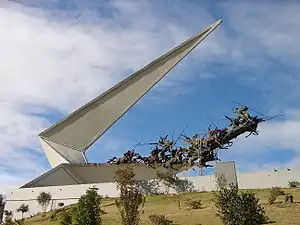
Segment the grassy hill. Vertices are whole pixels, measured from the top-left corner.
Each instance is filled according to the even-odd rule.
[[[174,221],[174,224],[195,225],[222,225],[221,221],[216,216],[216,210],[212,201],[213,195],[209,192],[204,193],[188,193],[176,196],[168,196],[164,195],[147,197],[144,212],[141,217],[141,225],[150,225],[151,223],[147,216],[153,214],[165,214],[170,219]],[[284,204],[284,196],[279,197],[273,206],[268,205],[268,201],[269,189],[263,190],[252,190],[261,201],[262,204],[265,208],[268,217],[278,225],[300,225],[300,189],[282,189],[287,193],[292,194],[296,203],[292,204]],[[121,224],[117,208],[114,204],[114,199],[104,199],[102,208],[107,214],[103,215],[103,225],[117,225]],[[52,211],[45,214],[28,219],[26,224],[33,225],[59,225],[62,212]],[[191,209],[187,204],[187,199],[197,200],[201,200],[202,205],[202,209]],[[178,208],[178,199],[181,203],[181,209]],[[56,214],[55,218],[50,219],[52,214]],[[70,210],[71,206],[64,209],[65,210]]]

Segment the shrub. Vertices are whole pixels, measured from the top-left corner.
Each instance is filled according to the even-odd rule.
[[[101,213],[102,212],[100,207],[102,199],[102,198],[97,192],[97,188],[90,188],[86,190],[86,194],[80,197],[78,203],[74,209],[73,214],[75,220],[77,225],[100,225],[102,224]]]
[[[259,199],[255,197],[254,193],[250,192],[243,192],[239,193],[238,186],[231,184],[227,187],[221,188],[218,192],[214,192],[214,202],[216,206],[217,210],[217,216],[222,220],[225,225],[257,225],[266,223],[268,219],[265,215],[265,212],[263,208],[259,203]]]
[[[62,220],[60,221],[60,225],[71,225],[72,223],[72,217],[70,212],[68,211],[64,212],[64,213],[62,217]]]
[[[268,196],[268,201],[270,205],[274,204],[274,203],[276,200],[278,196],[284,195],[284,191],[283,191],[278,187],[273,187],[270,189],[269,198]]]
[[[56,220],[59,214],[63,214],[61,213],[66,211],[66,208],[59,208],[55,210],[54,210],[50,216],[50,218],[52,221]]]
[[[56,219],[57,214],[58,213],[54,212],[50,215],[50,220],[53,221]]]
[[[288,186],[291,188],[295,188],[300,187],[300,182],[298,181],[289,181]]]
[[[138,225],[140,220],[140,211],[144,205],[145,199],[141,193],[137,185],[137,181],[134,179],[135,175],[134,171],[131,167],[127,167],[123,169],[118,169],[115,174],[114,180],[117,185],[117,187],[120,191],[120,199],[115,201],[118,209],[121,215],[122,223],[124,225]]]
[[[189,203],[188,204],[191,208],[192,209],[200,209],[202,205],[201,204],[201,200],[191,200],[187,202]]]
[[[5,224],[8,225],[14,225],[14,223],[12,219],[13,215],[12,211],[5,210],[4,212],[5,218]]]
[[[294,196],[292,195],[286,195],[285,198],[285,202],[288,203],[288,202],[293,203],[294,201]]]
[[[0,223],[4,222],[3,221],[3,217],[5,208],[5,201],[4,196],[0,194]]]
[[[42,192],[38,195],[37,199],[38,203],[42,208],[43,212],[45,212],[52,198],[52,195],[50,193]]]
[[[215,176],[216,181],[216,185],[218,190],[224,188],[228,186],[228,182],[224,174],[223,173],[221,174],[216,173]]]
[[[170,225],[174,222],[173,221],[168,219],[165,215],[161,215],[153,214],[149,216],[149,218],[153,225]]]
[[[64,205],[64,203],[63,202],[59,202],[58,205],[58,207],[63,207]]]

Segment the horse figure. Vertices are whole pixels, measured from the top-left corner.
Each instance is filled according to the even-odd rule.
[[[120,159],[116,157],[114,157],[110,159],[106,162],[109,164],[120,164]]]
[[[136,163],[138,159],[140,159],[139,155],[140,157],[139,153],[135,152],[132,152],[130,157],[129,161],[133,163]]]
[[[220,160],[217,156],[217,154],[213,151],[205,150],[207,151],[203,151],[201,155],[200,159],[198,163],[199,166],[204,167],[213,167],[212,165],[208,165],[206,164],[207,162],[216,161],[216,160],[220,161]]]
[[[183,163],[183,160],[184,148],[180,147],[181,148],[172,150],[172,151],[171,155],[172,154],[171,158],[164,164],[165,168],[166,166],[171,168],[172,169],[176,169],[172,166],[175,165],[179,165],[179,163],[182,167]]]
[[[138,154],[137,154],[133,160],[134,163],[145,163],[145,158],[147,158],[142,156]]]
[[[263,118],[257,117],[259,116],[255,116],[253,117],[246,123],[245,127],[247,128],[246,131],[247,132],[251,132],[244,138],[246,138],[253,134],[254,135],[258,135],[258,130],[257,132],[258,126],[258,124],[265,121],[265,119]]]

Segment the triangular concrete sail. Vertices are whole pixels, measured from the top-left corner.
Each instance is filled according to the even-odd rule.
[[[69,155],[77,151],[84,152],[120,118],[124,114],[172,69],[186,56],[203,40],[223,21],[219,20],[204,31],[184,42],[160,57],[132,75],[119,83],[104,93],[77,110],[71,114],[65,119],[49,128],[40,134],[41,142],[45,141],[58,144],[53,151],[57,152],[64,157],[66,162],[74,162]],[[55,159],[51,156],[50,162],[53,167],[60,164],[61,160]],[[85,161],[84,154],[82,157],[79,161]],[[69,149],[70,154],[66,154],[66,149]],[[50,151],[48,147],[45,151]],[[61,150],[58,146],[61,146]]]

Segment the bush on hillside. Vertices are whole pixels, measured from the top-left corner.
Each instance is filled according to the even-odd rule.
[[[285,198],[285,203],[290,203],[288,202],[293,203],[294,203],[294,196],[292,195],[286,195]]]
[[[190,200],[187,202],[191,209],[201,209],[201,206],[202,208],[201,200]]]
[[[228,186],[228,182],[224,174],[222,172],[221,174],[217,173],[215,175],[217,189],[219,190],[227,187]]]
[[[214,202],[216,206],[217,210],[217,216],[222,220],[225,225],[254,225],[265,224],[268,220],[266,216],[265,217],[265,212],[263,208],[259,203],[259,199],[251,192],[243,192],[239,193],[238,186],[231,184],[226,187],[221,188],[216,192],[214,192]]]
[[[12,211],[4,210],[5,220],[5,224],[8,225],[14,225],[13,218],[12,220],[13,215]]]
[[[117,185],[117,187],[120,191],[120,199],[116,201],[116,205],[121,215],[122,225],[138,225],[140,220],[140,212],[143,208],[145,201],[145,199],[139,189],[137,181],[134,179],[135,175],[134,171],[131,167],[127,167],[123,169],[118,169],[115,174],[114,180]]]
[[[300,187],[300,182],[298,181],[289,181],[288,186],[291,188],[296,188]]]
[[[58,207],[63,207],[64,205],[64,203],[63,202],[59,202],[58,205]]]
[[[168,219],[165,215],[161,215],[153,214],[149,216],[149,218],[153,225],[169,225],[173,224],[173,221]]]
[[[275,200],[276,202],[277,197],[278,197],[285,194],[284,191],[283,191],[278,187],[273,187],[270,189],[269,198],[268,196],[268,201],[270,205],[274,204]]]
[[[90,188],[86,190],[86,194],[80,197],[80,198],[77,205],[76,206],[73,210],[73,215],[77,225],[101,225],[102,223],[101,214],[102,211],[100,206],[102,201],[102,197],[98,194],[97,189],[98,188]]]
[[[3,217],[5,208],[5,201],[4,196],[0,194],[0,223],[4,222],[3,221]]]
[[[70,212],[68,211],[67,211],[63,213],[62,218],[60,222],[60,225],[72,225],[72,216]]]

